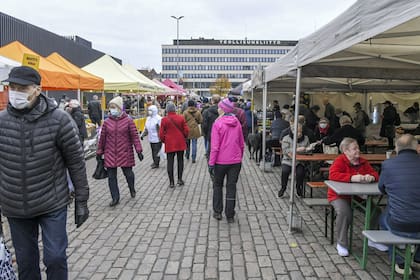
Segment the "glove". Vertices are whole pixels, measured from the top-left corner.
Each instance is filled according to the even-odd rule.
[[[214,166],[210,166],[209,164],[208,168],[209,174],[210,172],[210,176],[212,180],[213,181],[214,181],[215,175],[215,168]]]
[[[102,155],[97,154],[96,157],[97,162],[98,161],[102,160]]]
[[[77,228],[78,228],[88,219],[89,215],[89,211],[87,205],[87,201],[79,201],[75,200],[75,223]]]
[[[140,138],[143,142],[144,139],[143,134],[142,136],[141,134]]]
[[[143,154],[141,153],[143,152],[140,152],[137,154],[140,161],[142,161],[144,158]]]

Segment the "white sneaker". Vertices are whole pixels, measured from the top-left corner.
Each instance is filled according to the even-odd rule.
[[[405,268],[404,264],[395,264],[395,272],[401,275],[404,275],[404,268]],[[412,273],[412,270],[410,266],[409,271],[409,275],[413,274]]]
[[[374,242],[370,240],[368,240],[368,246],[376,249],[380,251],[385,252],[389,250],[389,247],[386,245],[379,243]]]
[[[337,248],[336,246],[339,255],[343,257],[345,257],[349,256],[349,254],[348,249],[344,247],[337,243]]]

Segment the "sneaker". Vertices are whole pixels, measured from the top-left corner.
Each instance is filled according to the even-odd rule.
[[[194,159],[193,158],[192,163],[196,163],[196,160]]]
[[[175,186],[175,185],[172,181],[169,185],[169,188],[174,188]]]
[[[185,184],[183,180],[182,179],[178,179],[178,183],[176,183],[180,186],[183,186]]]
[[[345,257],[349,256],[349,254],[348,249],[344,247],[337,243],[337,248],[336,246],[339,255],[343,257]]]
[[[222,214],[221,213],[217,213],[215,212],[214,211],[213,216],[216,220],[221,220],[222,218]]]
[[[404,263],[402,264],[395,264],[395,272],[401,275],[404,275],[404,267],[405,269]],[[412,270],[410,266],[409,271],[409,275],[411,275],[412,274]]]
[[[370,240],[368,240],[368,246],[376,249],[380,251],[384,252],[388,251],[389,247],[386,245],[379,243],[374,242]]]
[[[227,223],[234,223],[234,217],[227,217]]]
[[[159,168],[159,165],[157,165],[153,164],[152,166],[151,164],[151,169],[154,169]]]

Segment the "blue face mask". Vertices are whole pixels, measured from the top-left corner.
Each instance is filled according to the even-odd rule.
[[[110,111],[111,115],[115,117],[117,117],[121,114],[120,113],[118,109],[111,108]]]

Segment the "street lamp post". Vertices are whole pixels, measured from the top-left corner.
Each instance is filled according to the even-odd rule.
[[[177,16],[170,16],[173,18],[177,21],[177,83],[179,86],[179,77],[180,79],[179,74],[179,22],[184,16],[175,17]]]

